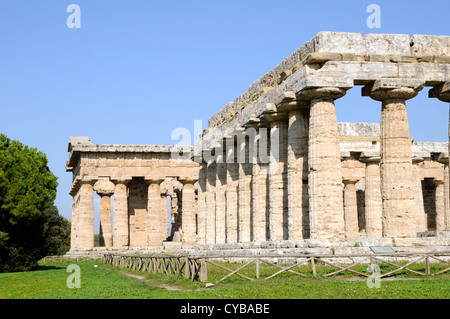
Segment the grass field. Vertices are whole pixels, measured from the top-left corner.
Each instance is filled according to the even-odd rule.
[[[318,271],[319,276],[315,278],[311,276],[304,278],[286,273],[268,280],[258,279],[250,282],[243,278],[233,276],[224,281],[209,288],[205,288],[205,283],[193,282],[180,276],[157,274],[152,274],[122,269],[111,265],[103,265],[101,260],[79,262],[81,288],[68,288],[67,279],[72,273],[66,271],[71,262],[42,262],[38,271],[19,273],[8,273],[0,274],[0,298],[7,299],[74,299],[78,298],[89,299],[144,299],[148,298],[169,299],[175,298],[190,299],[278,299],[392,299],[398,298],[405,299],[411,298],[418,299],[450,299],[450,275],[442,275],[435,277],[405,279],[401,275],[393,280],[380,281],[380,288],[369,288],[364,278],[351,275],[344,275],[327,278],[320,276],[320,267]],[[228,272],[216,267],[208,267],[208,281],[213,283],[224,276]],[[273,269],[261,267],[261,278],[275,272]],[[242,273],[251,275],[252,269],[244,269]],[[239,265],[228,265],[235,270]]]

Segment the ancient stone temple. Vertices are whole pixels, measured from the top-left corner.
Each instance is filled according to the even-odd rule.
[[[195,155],[202,159],[199,178],[198,211],[198,242],[206,244],[271,240],[321,239],[366,237],[409,238],[429,229],[442,230],[449,228],[448,143],[415,143],[410,135],[407,112],[407,101],[413,98],[422,90],[428,88],[430,98],[437,98],[443,102],[450,102],[450,36],[368,34],[321,32],[249,87],[247,91],[212,116],[202,136],[202,142]],[[335,102],[356,86],[361,86],[362,103],[369,98],[380,102],[380,125],[337,123]]]
[[[71,249],[94,248],[94,194],[101,196],[100,221],[100,246],[120,248],[131,246],[161,246],[163,241],[175,239],[182,240],[184,245],[189,246],[195,243],[196,233],[196,208],[195,189],[198,176],[198,165],[190,159],[191,150],[180,156],[179,150],[173,146],[137,145],[107,145],[95,146],[88,137],[71,137],[68,150],[70,154],[65,170],[73,172],[73,181],[70,193],[73,197],[72,216]],[[169,208],[172,225],[170,234],[169,232]],[[170,197],[170,208],[168,203]]]
[[[448,142],[415,142],[410,135],[406,102],[423,90],[428,90],[428,97],[450,103],[450,36],[444,36],[321,32],[249,87],[247,91],[225,106],[210,118],[200,140],[189,156],[176,160],[172,158],[171,146],[95,146],[86,138],[70,138],[67,170],[74,172],[74,181],[70,192],[73,197],[72,247],[91,247],[93,242],[93,192],[102,196],[101,224],[104,246],[161,246],[168,236],[163,226],[167,217],[166,206],[161,198],[168,195],[177,199],[174,208],[177,232],[172,235],[187,245],[213,248],[225,244],[317,240],[346,240],[358,238],[414,238],[427,231],[450,230],[450,206]],[[361,105],[369,98],[379,102],[380,117],[372,123],[337,123],[335,102],[358,85],[361,91]],[[114,193],[113,229],[111,235],[111,197]]]

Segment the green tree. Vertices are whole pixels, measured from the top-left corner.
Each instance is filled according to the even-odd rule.
[[[56,196],[57,177],[52,174],[47,165],[48,161],[46,155],[35,148],[30,148],[17,141],[11,140],[4,135],[0,133],[0,272],[24,271],[37,268],[37,261],[46,255],[45,245],[43,212],[52,207]]]
[[[70,222],[65,218],[59,215],[58,207],[54,206],[45,210],[42,215],[43,220],[44,224],[43,233],[45,241],[44,247],[45,249],[46,255],[62,255],[66,253],[70,248]]]

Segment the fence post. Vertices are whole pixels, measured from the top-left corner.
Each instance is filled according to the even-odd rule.
[[[259,258],[256,258],[255,265],[256,263],[256,279],[259,279],[260,273],[260,269],[259,269],[260,267]]]
[[[311,258],[311,263],[313,275],[314,277],[317,276],[315,264],[315,259],[313,255]]]
[[[203,256],[201,259],[200,277],[200,281],[203,282],[207,281],[207,271],[206,260]]]
[[[185,271],[184,277],[186,278],[190,278],[191,277],[190,274],[190,270],[191,272],[190,267],[191,269],[190,264],[190,262],[189,257],[186,256],[185,259],[185,265],[184,270],[185,268],[184,272]]]
[[[426,256],[425,263],[425,271],[428,276],[430,273],[430,261],[429,256]]]

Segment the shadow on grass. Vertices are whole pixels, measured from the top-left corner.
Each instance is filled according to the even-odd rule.
[[[37,269],[35,269],[39,271],[46,270],[54,270],[67,268],[62,266],[46,265],[39,265]]]

